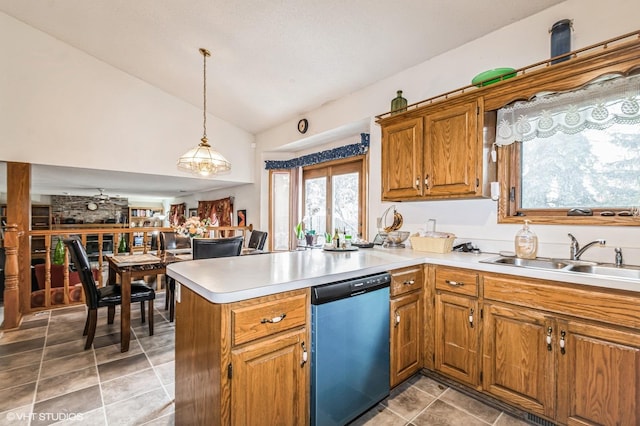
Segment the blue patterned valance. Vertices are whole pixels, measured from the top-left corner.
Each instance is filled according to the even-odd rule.
[[[265,160],[265,169],[288,169],[307,166],[329,161],[339,159],[363,155],[368,151],[370,135],[367,133],[361,133],[361,142],[315,153],[306,155],[288,160]]]

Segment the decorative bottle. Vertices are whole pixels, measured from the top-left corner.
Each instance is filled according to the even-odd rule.
[[[64,246],[61,238],[58,238],[54,251],[53,264],[57,265],[61,265],[64,264],[64,257],[65,255]]]
[[[340,239],[339,235],[338,228],[335,228],[335,231],[333,237],[333,244],[334,248],[339,249],[340,247]]]
[[[397,93],[397,97],[392,100],[391,103],[391,110],[392,114],[395,114],[403,112],[407,110],[407,100],[403,97],[402,96],[402,90],[398,90]]]
[[[537,254],[537,236],[529,228],[529,221],[526,219],[522,229],[517,232],[515,238],[515,250],[517,258],[531,259],[535,259]]]
[[[118,249],[118,253],[126,253],[127,251],[127,249],[126,238],[124,234],[122,234],[119,242]]]

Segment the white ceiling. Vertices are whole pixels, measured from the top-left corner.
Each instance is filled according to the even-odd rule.
[[[42,0],[36,1],[0,0],[0,10],[11,16],[198,107],[202,106],[202,58],[197,49],[204,46],[213,53],[207,64],[207,111],[251,133],[258,133],[303,114],[451,49],[563,1],[559,0],[397,0],[184,0]],[[133,185],[130,179],[122,184],[123,194]],[[96,187],[110,187],[97,181]]]

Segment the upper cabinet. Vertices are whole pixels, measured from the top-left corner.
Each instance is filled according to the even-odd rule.
[[[421,110],[402,118],[395,116],[387,120],[381,121],[382,133],[382,199],[391,201],[478,197],[483,195],[482,134],[483,122],[481,113],[482,99],[474,99],[467,102],[454,104],[443,108]]]

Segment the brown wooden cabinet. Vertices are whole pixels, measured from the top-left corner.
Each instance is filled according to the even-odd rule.
[[[552,418],[555,412],[555,356],[553,350],[548,350],[547,337],[553,343],[555,324],[553,319],[541,312],[513,306],[484,303],[483,354],[483,389],[492,395],[516,405],[531,413]]]
[[[594,424],[613,425],[640,424],[640,299],[634,294],[531,279],[521,279],[493,274],[484,274],[484,299],[483,390],[509,403],[562,424]]]
[[[47,230],[51,229],[51,205],[31,205],[31,230],[37,231],[42,230]],[[45,238],[42,236],[31,237],[31,258],[45,258],[47,250],[45,246]],[[7,219],[7,205],[0,205],[0,225],[4,226]],[[3,244],[0,236],[0,246]]]
[[[424,170],[423,179],[423,194],[428,197],[448,198],[453,197],[459,198],[481,195],[482,139],[482,134],[478,132],[478,128],[482,129],[482,122],[479,126],[480,114],[479,99],[431,113],[425,114],[425,140],[423,152],[423,166]]]
[[[213,304],[184,286],[177,289],[180,299],[176,305],[175,406],[175,424],[240,425],[277,424],[297,424],[304,425],[309,423],[309,382],[310,341],[309,324],[310,302],[308,289],[292,291],[228,304]]]
[[[400,269],[392,271],[390,314],[390,386],[393,387],[399,384],[417,372],[422,366],[423,328],[423,290],[424,280],[423,265]]]
[[[480,340],[480,319],[477,294],[478,276],[476,272],[443,267],[438,267],[436,271],[435,318],[435,369],[448,376],[475,387],[479,386]]]
[[[391,201],[398,200],[414,200],[479,197],[483,195],[482,127],[483,129],[482,98],[473,98],[464,102],[437,108],[426,107],[409,113],[381,120],[382,134],[381,162],[382,166],[382,199]]]
[[[381,151],[382,173],[382,200],[395,200],[419,198],[423,195],[421,179],[423,171],[422,158],[424,134],[423,129],[423,117],[409,119],[382,127],[382,144]]]

